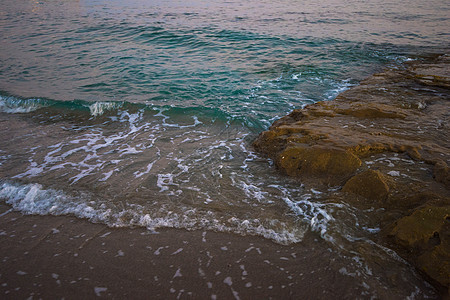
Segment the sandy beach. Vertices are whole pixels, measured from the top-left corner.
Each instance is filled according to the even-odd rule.
[[[358,285],[353,275],[336,268],[342,263],[331,257],[331,250],[323,240],[313,234],[304,237],[317,246],[309,248],[301,245],[282,246],[263,238],[205,231],[193,231],[165,229],[153,234],[142,228],[111,228],[71,217],[51,216],[25,216],[20,213],[11,211],[10,207],[0,204],[0,257],[1,261],[0,292],[2,299],[93,299],[97,298],[120,299],[251,299],[259,298],[272,299],[354,299],[356,294],[363,299],[372,297],[364,287]],[[392,272],[389,279],[391,288],[377,295],[383,299],[401,299],[408,295],[402,295],[401,287],[397,286],[399,274]],[[433,288],[411,277],[411,281],[434,298],[440,298]]]
[[[38,216],[25,216],[2,204],[0,208],[0,258],[1,262],[0,281],[1,299],[87,299],[100,297],[114,299],[221,299],[252,299],[261,297],[267,299],[332,298],[349,299],[357,295],[364,296],[364,288],[355,286],[353,278],[333,268],[334,264],[327,259],[329,250],[322,239],[309,235],[304,238],[314,240],[318,247],[307,249],[301,245],[281,246],[263,238],[211,232],[165,229],[153,234],[143,229],[116,229],[70,217]]]

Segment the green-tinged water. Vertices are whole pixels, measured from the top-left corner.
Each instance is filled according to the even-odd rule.
[[[0,196],[16,210],[36,214],[69,214],[114,226],[144,226],[152,230],[162,227],[204,229],[262,236],[282,244],[301,243],[305,232],[313,231],[330,244],[330,261],[337,255],[348,257],[348,265],[342,267],[342,274],[355,277],[355,284],[367,291],[360,296],[377,296],[389,286],[395,296],[435,296],[433,289],[393,252],[376,244],[371,237],[379,230],[370,217],[371,211],[361,211],[345,203],[330,203],[316,190],[306,188],[298,181],[281,176],[268,160],[255,153],[250,145],[260,131],[268,128],[273,121],[292,110],[314,102],[334,99],[339,93],[375,72],[427,54],[446,52],[448,45],[449,5],[444,1],[370,1],[248,1],[14,1],[4,0],[0,14]],[[399,270],[401,284],[394,288],[388,284],[385,265]],[[351,246],[355,239],[372,247],[371,260]]]

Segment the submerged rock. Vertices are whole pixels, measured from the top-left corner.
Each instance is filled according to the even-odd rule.
[[[449,264],[450,260],[449,237],[450,177],[449,173],[450,155],[449,105],[450,101],[450,56],[444,55],[407,64],[404,68],[397,68],[373,75],[356,86],[340,94],[335,100],[316,103],[294,111],[277,121],[254,142],[255,149],[273,159],[277,168],[289,176],[298,177],[301,182],[312,187],[325,185],[339,187],[332,192],[321,195],[335,201],[345,201],[356,206],[382,207],[384,212],[379,221],[381,229],[378,237],[385,243],[392,246],[417,267],[433,280],[448,289],[450,275]]]

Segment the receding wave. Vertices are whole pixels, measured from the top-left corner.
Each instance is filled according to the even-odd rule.
[[[259,219],[241,219],[234,217],[229,218],[226,223],[220,221],[216,219],[213,212],[203,212],[192,208],[179,214],[168,211],[154,217],[150,213],[142,214],[142,207],[138,206],[126,209],[115,210],[105,205],[99,205],[86,194],[71,195],[60,190],[44,188],[41,184],[34,183],[30,184],[22,184],[0,181],[0,198],[2,198],[16,210],[26,214],[45,215],[69,215],[108,225],[112,227],[122,227],[141,226],[153,231],[159,228],[178,228],[190,230],[202,229],[235,233],[245,235],[258,235],[282,244],[296,243],[302,240],[307,227],[291,228],[283,222],[278,220],[271,220],[271,224],[276,224],[271,228],[266,228]]]
[[[334,227],[333,204],[317,203],[294,182],[287,189],[285,180],[273,170],[272,176],[267,173],[267,161],[252,151],[251,142],[261,129],[270,125],[271,119],[267,117],[259,119],[261,114],[244,114],[257,105],[280,105],[260,92],[267,86],[277,88],[281,82],[293,84],[303,79],[312,80],[309,73],[291,72],[271,81],[260,81],[252,90],[252,95],[245,99],[245,108],[237,102],[236,107],[155,105],[151,102],[137,103],[122,101],[65,101],[45,100],[45,104],[29,112],[30,118],[17,118],[14,114],[2,117],[14,118],[20,133],[4,132],[4,141],[20,136],[14,143],[3,143],[0,152],[0,165],[5,172],[2,178],[13,180],[2,182],[0,196],[16,209],[25,213],[62,215],[68,214],[113,226],[142,226],[151,229],[166,227],[193,229],[204,229],[262,236],[283,244],[299,242],[308,227],[328,240],[334,240],[329,230]],[[26,106],[38,100],[7,96],[15,101],[17,107]],[[330,87],[345,87],[349,84],[344,81],[338,85],[329,82]],[[17,152],[17,145],[22,143],[21,152]],[[273,108],[274,114],[281,113]]]

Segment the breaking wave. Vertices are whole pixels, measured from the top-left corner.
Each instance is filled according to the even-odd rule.
[[[22,99],[11,96],[4,96],[0,95],[0,112],[11,113],[28,113],[50,105],[49,101],[37,98],[26,99]]]
[[[153,231],[159,228],[180,228],[190,230],[203,229],[247,235],[258,235],[281,244],[301,242],[307,227],[291,228],[286,224],[278,220],[271,220],[272,225],[276,223],[276,229],[265,227],[259,219],[242,220],[235,217],[230,217],[225,224],[216,219],[213,212],[203,212],[192,208],[179,214],[168,211],[162,216],[153,216],[149,214],[142,214],[143,208],[138,205],[128,209],[113,209],[104,204],[99,204],[87,194],[80,193],[76,195],[70,195],[60,190],[44,188],[42,185],[34,183],[30,184],[22,184],[6,182],[0,182],[0,197],[14,209],[25,214],[44,215],[70,215],[80,218],[88,219],[93,222],[100,222],[112,227],[120,227],[141,226]]]

